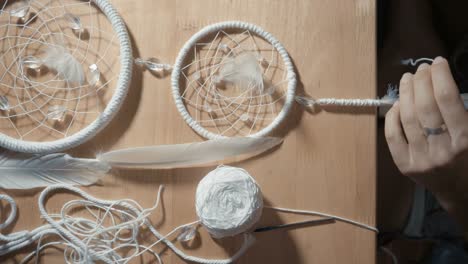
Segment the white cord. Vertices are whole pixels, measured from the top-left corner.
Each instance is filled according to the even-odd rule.
[[[399,263],[398,259],[394,253],[389,249],[383,246],[381,246],[380,249],[386,254],[391,257],[393,264],[397,264]]]
[[[265,206],[264,208],[267,208],[278,211],[298,214],[313,215],[325,217],[334,219],[334,220],[343,222],[357,226],[377,233],[379,232],[378,229],[372,226],[365,224],[352,220],[345,218],[333,215],[320,212],[316,211],[304,210],[290,209],[286,208],[274,207],[269,207]]]

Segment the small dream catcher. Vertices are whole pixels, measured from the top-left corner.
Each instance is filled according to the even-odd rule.
[[[92,137],[106,125],[117,112],[127,92],[131,78],[132,64],[132,52],[130,42],[124,22],[107,0],[29,0],[14,1],[6,0],[0,8],[0,146],[16,151],[36,153],[61,151],[76,146]]]
[[[153,59],[146,60],[137,59],[136,63],[144,66],[151,70],[161,72],[172,70],[172,92],[177,109],[190,127],[200,135],[208,139],[217,139],[227,137],[243,137],[247,136],[256,137],[266,136],[285,119],[294,101],[296,85],[296,77],[291,60],[285,49],[278,40],[269,33],[257,26],[243,22],[235,21],[214,24],[204,28],[189,39],[182,48],[173,66],[159,63]]]

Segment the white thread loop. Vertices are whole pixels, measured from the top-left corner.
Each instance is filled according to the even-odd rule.
[[[219,238],[231,236],[247,232],[259,219],[262,213],[263,207],[263,200],[261,192],[254,179],[244,169],[227,166],[221,166],[206,175],[198,185],[196,193],[196,212],[202,224],[214,238]]]
[[[14,199],[8,195],[4,194],[0,194],[0,200],[3,200],[7,202],[10,208],[10,212],[5,222],[1,223],[0,224],[0,230],[4,229],[13,223],[13,222],[16,218],[17,214],[17,207],[16,203]],[[6,236],[2,234],[0,234],[0,241],[3,242],[9,242],[14,241],[20,238],[27,236],[28,232],[26,231],[20,231],[8,235]]]
[[[429,58],[421,58],[417,59],[409,58],[407,59],[403,59],[399,62],[403,65],[409,66],[413,66],[413,67],[418,65],[419,64],[426,62],[427,63],[432,63],[433,61],[433,59]]]
[[[10,208],[10,212],[8,218],[2,223],[0,223],[0,230],[5,228],[9,226],[15,220],[17,212],[17,207],[16,203],[14,199],[8,195],[4,194],[1,194],[0,196],[0,200],[3,200],[7,202]]]

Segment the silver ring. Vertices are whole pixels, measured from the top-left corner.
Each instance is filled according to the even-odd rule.
[[[447,130],[447,126],[444,124],[440,125],[442,126],[436,128],[432,128],[424,127],[424,134],[427,136],[435,135],[439,135],[445,133]]]

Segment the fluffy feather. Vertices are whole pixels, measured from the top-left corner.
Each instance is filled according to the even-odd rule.
[[[85,159],[73,158],[66,154],[35,155],[19,154],[8,152],[4,152],[0,154],[0,188],[7,189],[29,189],[48,186],[54,184],[87,185],[93,184],[108,172],[110,168],[107,163],[92,159]]]
[[[85,80],[85,74],[83,68],[81,64],[73,55],[68,52],[66,48],[60,45],[51,46],[47,49],[45,57],[43,60],[43,64],[52,70],[56,71],[60,76],[62,78],[70,82],[75,82],[80,84],[84,84]]]
[[[257,56],[256,57],[254,53],[246,52],[237,55],[234,57],[228,57],[225,61],[220,68],[219,73],[219,80],[226,83],[230,83],[238,87],[242,90],[246,90],[253,89],[256,94],[262,94],[264,86],[263,81],[263,74],[259,64]]]
[[[166,169],[212,165],[218,162],[226,162],[236,160],[245,159],[259,154],[283,142],[281,138],[265,137],[253,138],[255,137],[244,137],[242,138],[228,138],[192,143],[172,145],[166,145],[132,148],[113,151],[99,155],[97,159],[107,162],[113,167],[138,168],[147,168]]]

